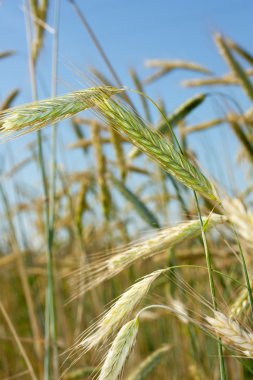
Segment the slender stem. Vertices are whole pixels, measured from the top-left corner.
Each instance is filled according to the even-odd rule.
[[[45,198],[45,221],[47,245],[47,277],[48,281],[45,302],[45,345],[44,368],[44,380],[52,380],[51,371],[51,353],[53,349],[53,368],[54,378],[58,379],[58,359],[56,321],[55,304],[54,287],[53,264],[53,249],[54,221],[54,209],[55,185],[56,147],[56,128],[54,125],[52,132],[52,143],[51,176],[50,180],[51,184],[50,191],[48,189],[49,184],[48,184],[44,158],[41,131],[37,131],[38,159],[41,173],[43,189]],[[52,96],[54,96],[56,92],[57,55],[58,51],[58,36],[57,31],[58,27],[59,7],[58,0],[55,0],[55,31],[53,44],[52,83]],[[32,92],[33,101],[37,99],[36,70],[36,66],[37,60],[33,59],[31,52],[32,38],[30,20],[28,20],[29,29],[28,33],[29,47],[29,58]],[[27,7],[29,10],[29,2],[27,1]]]
[[[13,336],[17,346],[25,362],[29,372],[32,380],[38,380],[31,363],[24,348],[20,339],[11,320],[10,319],[3,305],[0,300],[0,310],[3,316],[3,317],[7,324],[11,333]]]
[[[55,213],[55,203],[56,181],[57,152],[57,126],[56,124],[52,126],[52,139],[51,168],[49,202],[49,219],[48,242],[48,279],[49,283],[48,286],[50,314],[50,325],[49,327],[52,335],[53,353],[53,366],[54,378],[58,380],[59,374],[58,352],[57,339],[57,333],[55,292],[53,266],[53,251],[54,235]],[[57,67],[58,51],[58,36],[59,14],[59,0],[55,0],[54,17],[54,30],[52,62],[52,97],[56,96],[57,92],[57,73],[58,65]]]
[[[7,220],[9,225],[11,238],[10,237],[10,242],[11,248],[14,253],[18,254],[17,259],[17,267],[19,274],[27,307],[28,314],[30,322],[32,332],[35,342],[35,350],[39,361],[42,357],[42,352],[41,339],[40,328],[36,316],[34,301],[32,293],[30,287],[29,280],[23,259],[22,254],[19,248],[18,238],[17,237],[13,220],[13,214],[12,214],[8,198],[2,184],[0,182],[0,190],[1,202],[3,205],[5,213],[5,217]]]
[[[210,253],[208,247],[205,232],[202,218],[201,214],[198,200],[196,192],[194,190],[194,196],[196,204],[201,227],[201,231],[204,248],[207,265],[209,281],[213,306],[214,310],[217,310],[217,307],[215,287],[212,270],[212,262]],[[220,370],[221,380],[225,380],[226,378],[226,373],[225,364],[224,360],[222,343],[220,338],[218,338],[218,354],[219,358]]]
[[[170,312],[173,312],[173,309],[168,306],[160,304],[152,304],[154,305],[149,305],[141,309],[136,316],[136,318],[138,318],[142,312],[146,311],[147,310],[154,308],[159,308],[164,309]],[[180,314],[179,312],[178,314]]]
[[[207,265],[209,280],[210,287],[212,300],[214,310],[217,310],[217,306],[215,294],[215,286],[213,278],[211,256],[209,252],[206,238],[204,228],[203,222],[201,214],[198,200],[196,192],[193,189],[194,196],[196,203],[199,218],[201,227],[201,231],[204,248]],[[181,154],[184,155],[184,153],[182,149],[175,133],[166,115],[165,114],[150,97],[143,93],[143,97],[144,96],[152,102],[159,111],[164,118],[167,123],[176,144]],[[221,380],[226,380],[226,373],[224,360],[223,353],[222,344],[220,338],[218,338],[218,351],[220,367]],[[136,93],[142,93],[135,90]]]
[[[42,135],[40,130],[37,133],[38,159],[38,161],[41,174],[42,185],[45,198],[45,223],[47,234],[48,235],[49,218],[48,193],[48,188],[46,171],[44,159],[42,140]],[[48,292],[48,287],[47,287],[45,299],[45,342],[44,365],[44,379],[49,380],[50,374],[50,358],[51,354],[50,333],[48,326],[50,323],[50,317],[48,311],[48,305],[47,305],[49,297]],[[36,71],[36,63],[38,62],[33,59],[31,49],[32,51],[32,29],[30,17],[29,16],[27,24],[29,27],[28,33],[29,51],[29,61],[31,81],[32,95],[33,102],[38,98],[37,94]],[[29,1],[27,0],[27,8],[30,12]],[[48,253],[47,249],[47,256],[49,256]],[[49,275],[48,277],[48,283],[49,281]],[[47,237],[48,242],[48,236]]]
[[[195,200],[201,227],[201,231],[204,248],[207,265],[210,288],[213,306],[214,310],[217,310],[217,306],[215,294],[215,286],[213,278],[212,269],[212,265],[211,256],[209,252],[203,223],[198,200],[196,192],[193,190]],[[144,96],[152,102],[159,111],[164,118],[167,123],[176,144],[181,154],[184,155],[184,153],[182,149],[175,133],[166,115],[165,114],[150,97],[145,94],[142,95]],[[221,380],[226,380],[226,373],[224,360],[223,353],[222,344],[220,338],[218,338],[218,351],[220,367]],[[138,90],[134,92],[140,93]]]
[[[212,262],[207,243],[206,236],[204,231],[204,227],[202,218],[201,214],[198,200],[196,192],[194,190],[194,196],[196,204],[201,227],[201,232],[204,248],[206,259],[208,272],[210,288],[211,292],[212,301],[214,309],[217,310],[216,296],[215,291],[215,287],[212,272]]]

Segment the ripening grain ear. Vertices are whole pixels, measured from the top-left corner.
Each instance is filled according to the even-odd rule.
[[[131,351],[135,343],[137,334],[138,333],[139,321],[137,317],[127,323],[121,328],[113,342],[111,347],[107,355],[100,374],[99,380],[117,380],[120,376],[123,370],[124,366]]]
[[[177,151],[173,145],[168,142],[158,133],[150,128],[147,127],[144,122],[137,114],[126,107],[119,104],[112,100],[100,98],[96,100],[96,105],[99,112],[108,124],[113,125],[115,129],[124,134],[135,146],[148,155],[151,159],[155,161],[167,172],[176,178],[186,186],[198,192],[204,197],[208,198],[215,201],[218,201],[217,195],[212,184],[208,180],[201,172],[198,168],[193,165],[184,155]]]
[[[78,113],[86,109],[94,106],[94,101],[97,99],[103,100],[124,90],[118,89],[111,87],[97,87],[73,92],[62,96],[47,99],[15,107],[1,113],[0,115],[1,133],[0,138],[6,140],[41,129],[46,126],[74,116]]]
[[[80,341],[76,348],[80,348],[84,353],[97,346],[108,341],[109,338],[123,325],[143,299],[144,298],[153,282],[163,273],[164,273],[169,269],[167,269],[154,271],[137,282],[122,294],[109,310],[89,329],[85,335],[81,337]]]
[[[227,317],[222,313],[214,310],[214,317],[206,317],[206,321],[207,321],[209,325],[209,329],[213,330],[225,343],[229,344],[229,347],[233,348],[246,356],[251,357],[253,356],[253,332],[244,330],[235,319]]]
[[[108,252],[100,254],[94,254],[95,258],[89,265],[85,265],[76,271],[69,274],[69,282],[72,289],[74,289],[74,294],[71,298],[71,300],[88,291],[94,288],[100,284],[118,274],[138,260],[144,260],[153,256],[161,253],[188,239],[192,239],[199,235],[201,232],[199,219],[180,223],[173,227],[169,227],[158,230],[157,232],[148,237],[116,249],[116,252],[112,250]],[[213,213],[206,217],[207,216],[202,217],[203,222],[208,229],[212,229],[215,225],[223,223],[226,221],[226,217]],[[87,280],[85,282],[80,284],[80,275]]]
[[[163,135],[170,132],[170,125],[172,128],[176,125],[181,121],[184,120],[187,115],[188,115],[206,99],[206,94],[199,94],[187,100],[187,101],[182,104],[166,117],[166,121],[164,117],[162,119],[156,127],[156,130],[162,134]],[[129,153],[129,157],[133,159],[137,157],[141,152],[136,148],[135,148]],[[143,99],[146,99],[145,96],[142,96]]]
[[[204,74],[211,74],[210,70],[196,63],[182,60],[170,60],[152,59],[154,60],[149,60],[145,61],[145,66],[148,67],[152,68],[156,68],[157,70],[154,74],[150,75],[145,81],[146,84],[151,83],[174,70],[182,69],[184,70],[203,73]]]

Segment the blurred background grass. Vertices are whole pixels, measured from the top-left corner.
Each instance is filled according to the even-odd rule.
[[[191,193],[162,172],[143,155],[132,161],[128,156],[133,147],[99,121],[95,121],[92,113],[87,112],[58,126],[54,239],[53,243],[57,326],[57,346],[60,353],[71,347],[76,338],[105,307],[113,298],[118,296],[139,277],[165,265],[188,264],[205,265],[203,249],[200,239],[185,242],[177,248],[166,251],[158,258],[138,263],[89,294],[82,296],[66,306],[66,302],[76,291],[64,276],[84,265],[87,257],[92,262],[94,253],[103,251],[102,260],[111,249],[130,242],[159,226],[175,225],[180,220],[196,218],[197,213]],[[136,85],[128,70],[134,68],[139,82],[147,93],[170,115],[182,104],[200,92],[208,95],[201,104],[175,123],[175,129],[186,155],[206,172],[232,197],[237,197],[238,220],[245,218],[244,206],[251,217],[252,114],[251,107],[252,99],[245,94],[243,84],[183,88],[180,84],[183,80],[197,78],[201,80],[211,75],[188,70],[176,69],[149,84],[144,80],[157,71],[142,64],[148,59],[175,60],[195,62],[211,71],[213,77],[220,77],[232,71],[218,53],[211,34],[217,30],[230,37],[251,52],[252,31],[250,30],[252,5],[250,1],[229,1],[204,3],[200,1],[171,3],[166,1],[121,3],[113,1],[76,2],[94,31],[123,84],[133,89]],[[0,258],[2,301],[38,378],[43,378],[45,311],[46,268],[45,209],[47,204],[38,167],[38,151],[35,133],[1,145],[1,254]],[[134,354],[131,358],[126,374],[163,343],[173,344],[170,353],[151,379],[202,379],[219,378],[214,339],[205,336],[195,327],[190,327],[159,312],[146,315]],[[86,87],[95,80],[94,68],[115,85],[115,81],[68,0],[60,1],[57,95]],[[26,28],[29,19],[35,32],[38,24],[28,11],[28,18],[23,15],[28,3],[2,1],[0,8],[1,36],[1,52],[14,51],[10,56],[1,58],[1,104],[15,88],[20,92],[8,106],[32,101],[28,53],[30,47],[27,41]],[[169,281],[161,281],[148,300],[180,298],[187,307],[201,313],[206,313],[204,306],[193,297],[189,300],[184,284],[180,283],[181,276],[200,295],[209,298],[205,270],[191,268],[173,272]],[[43,42],[36,65],[36,80],[39,99],[51,97],[54,11],[54,1],[49,1]],[[6,320],[2,318],[0,329],[1,346],[0,371],[1,378],[31,378]],[[234,255],[235,241],[229,230],[220,229],[209,235],[209,243],[217,269],[242,282],[242,274]],[[225,308],[234,301],[234,293],[239,290],[232,280],[218,276],[217,283],[219,303]],[[89,354],[73,367],[66,378],[86,378],[99,362],[96,355]],[[244,359],[243,364],[227,353],[226,364],[230,379],[250,378],[250,363]],[[156,127],[162,117],[150,103],[146,109],[137,94],[128,93],[131,101],[142,116]],[[46,173],[50,174],[51,134],[49,127],[42,134]],[[230,47],[244,69],[252,68],[252,64]],[[251,246],[244,236],[243,244],[249,266],[251,262]],[[201,199],[201,209],[204,215],[211,211],[214,205]],[[203,128],[202,123],[218,119],[211,128]],[[117,181],[108,180],[107,173],[117,176]],[[190,128],[197,127],[201,131],[189,133]],[[234,73],[231,80],[239,81]]]

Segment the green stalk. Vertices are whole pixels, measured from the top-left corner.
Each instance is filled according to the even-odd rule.
[[[199,204],[196,192],[194,189],[193,192],[197,208],[198,215],[201,227],[201,232],[204,249],[206,260],[207,265],[209,282],[211,294],[212,302],[214,310],[217,310],[217,306],[216,297],[215,287],[212,270],[212,261],[211,256],[209,251],[206,237],[205,232],[205,230],[202,218]],[[220,370],[221,380],[226,380],[226,372],[223,351],[222,343],[220,338],[218,338],[218,351]],[[184,155],[178,140],[170,124],[169,123],[169,127],[179,149],[182,155]]]
[[[198,216],[200,221],[202,238],[205,254],[207,265],[209,281],[210,288],[212,300],[212,302],[214,310],[217,310],[217,306],[216,297],[215,286],[212,271],[212,262],[210,253],[208,247],[205,232],[205,230],[201,214],[198,200],[197,195],[195,191],[193,191],[196,204],[197,208]],[[226,372],[224,360],[222,343],[220,338],[218,338],[218,354],[219,358],[220,370],[221,380],[226,380]]]
[[[30,11],[34,4],[33,0],[26,0],[26,10],[27,10],[25,14],[26,18],[27,36],[28,43],[29,65],[30,69],[31,81],[32,97],[33,101],[37,100],[36,68],[37,61],[33,59],[32,50],[32,28],[30,16]],[[45,198],[45,220],[46,230],[48,230],[49,219],[48,202],[48,193],[46,176],[46,172],[44,160],[41,131],[38,131],[37,134],[38,158],[39,167],[41,173],[42,185]],[[45,302],[46,306],[45,311],[45,342],[44,365],[44,379],[50,380],[45,375],[45,373],[49,373],[50,351],[50,336],[49,331],[47,328],[49,317],[47,303],[48,296],[46,292],[46,298]]]
[[[215,286],[212,271],[212,262],[210,253],[208,247],[205,232],[204,226],[201,214],[198,200],[197,195],[195,190],[193,190],[195,200],[196,204],[201,227],[201,231],[204,248],[207,265],[209,281],[212,300],[212,303],[215,311],[217,307],[215,291]],[[223,353],[222,344],[220,338],[218,338],[218,354],[219,358],[220,370],[221,380],[226,380],[226,373],[224,360]],[[162,115],[167,123],[172,135],[181,154],[184,155],[179,142],[167,117],[164,113],[156,104],[152,99],[147,96],[148,95],[142,94],[145,96],[152,102]],[[250,282],[249,285],[250,287]]]
[[[43,190],[45,198],[45,222],[47,245],[47,275],[48,281],[45,302],[45,345],[44,368],[44,380],[52,380],[51,371],[51,367],[52,345],[53,347],[53,359],[54,379],[58,378],[58,361],[57,344],[56,323],[55,304],[53,270],[53,253],[52,249],[53,245],[54,225],[54,203],[55,185],[56,147],[56,131],[53,127],[52,136],[52,159],[51,182],[51,188],[49,193],[48,189],[47,176],[46,172],[42,141],[42,136],[41,131],[37,131],[38,160],[41,173]],[[29,56],[32,90],[33,100],[37,100],[36,71],[36,67],[37,59],[33,59],[31,52],[32,41],[31,38],[31,22],[27,16],[27,25],[30,28],[27,31],[29,42]],[[55,0],[55,29],[53,53],[53,74],[54,78],[53,85],[53,96],[55,95],[56,81],[56,62],[58,38],[57,33],[57,28],[59,12],[59,7],[58,0]],[[29,4],[27,0],[27,8],[29,11]]]
[[[49,220],[48,243],[48,278],[49,282],[48,287],[48,291],[50,296],[49,300],[50,310],[50,316],[51,318],[49,327],[51,331],[52,336],[53,350],[53,371],[55,379],[58,379],[59,375],[58,350],[57,341],[56,307],[54,285],[53,262],[53,250],[54,234],[55,212],[55,202],[56,182],[57,148],[56,144],[57,140],[57,126],[55,123],[52,127],[52,143],[51,166],[51,178],[50,183],[51,185],[49,197]],[[57,88],[57,68],[58,46],[58,35],[59,13],[59,0],[55,0],[54,19],[54,26],[55,32],[53,42],[52,76],[52,97],[56,96]]]

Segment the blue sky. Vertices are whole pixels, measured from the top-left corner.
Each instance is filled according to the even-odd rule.
[[[123,82],[129,81],[127,74],[128,66],[135,66],[144,76],[143,61],[148,58],[178,58],[196,61],[221,73],[226,67],[218,55],[212,39],[212,33],[217,30],[233,38],[243,45],[250,48],[252,44],[252,32],[251,28],[253,5],[252,1],[222,0],[205,1],[197,0],[187,1],[151,0],[139,1],[93,0],[77,1],[105,50],[120,75]],[[1,96],[4,89],[20,83],[24,86],[29,80],[27,73],[27,47],[24,20],[22,9],[23,1],[14,0],[12,1],[2,0],[0,7],[1,50],[12,49],[18,51],[15,60],[2,61]],[[67,0],[61,0],[60,45],[60,53],[62,61],[69,61],[85,70],[90,65],[94,65],[99,68],[106,69],[97,52],[76,16],[71,6]],[[47,41],[40,61],[44,64],[49,63],[51,36],[47,34]],[[53,6],[51,6],[48,24],[52,25],[52,14]],[[42,78],[47,76],[45,70],[41,74]],[[64,81],[68,78],[58,78]]]
[[[217,74],[222,74],[228,71],[226,65],[218,53],[212,38],[213,32],[218,31],[232,38],[250,51],[252,51],[253,31],[252,27],[253,1],[222,0],[204,1],[199,0],[185,1],[147,0],[143,1],[89,0],[77,1],[124,84],[132,86],[128,73],[129,67],[135,67],[142,79],[151,73],[143,64],[145,59],[155,58],[182,59],[197,62],[211,69]],[[1,71],[0,100],[4,98],[11,89],[18,87],[22,90],[16,104],[31,101],[31,95],[24,16],[22,11],[23,1],[14,0],[12,1],[2,0],[0,4],[0,52],[10,48],[16,51],[16,56],[0,61]],[[90,66],[94,66],[109,76],[107,69],[68,1],[61,0],[58,92],[63,93],[86,86],[73,67],[77,67],[86,75]],[[160,97],[165,99],[168,110],[171,110],[185,100],[204,89],[184,89],[178,84],[182,80],[196,76],[185,72],[177,72],[147,87],[147,92],[156,99]],[[38,70],[39,98],[50,97],[52,36],[48,32]],[[228,141],[226,148],[229,161],[234,159],[235,140],[226,127],[209,133],[208,144],[212,146],[216,156],[223,148],[223,142]],[[190,121],[196,123],[214,116],[217,109],[214,101],[210,100],[191,116]],[[206,154],[207,133],[191,140],[193,147],[200,148],[200,154],[205,161],[211,164],[213,158]],[[14,150],[15,160],[25,155],[25,143],[34,137],[29,136],[10,143]],[[245,95],[230,87],[225,91],[239,100],[246,109],[250,105]],[[48,24],[53,25],[53,1],[51,1]],[[225,168],[214,167],[209,169],[225,171]],[[72,134],[68,139],[74,139]]]

